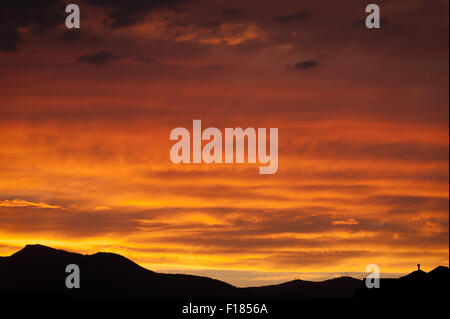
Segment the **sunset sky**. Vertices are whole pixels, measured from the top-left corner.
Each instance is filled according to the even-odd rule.
[[[366,1],[172,0],[134,1],[96,0],[7,1],[2,2],[0,10],[0,256],[7,256],[29,244],[36,243],[87,254],[102,251],[119,253],[151,270],[205,275],[241,286],[277,283],[297,278],[318,280],[347,273],[361,276],[368,264],[379,264],[382,275],[395,276],[413,271],[419,262],[426,271],[449,263],[449,90],[448,1],[431,0],[372,1],[381,7],[382,28],[367,30],[364,23]],[[201,119],[203,127],[279,128],[279,169],[275,175],[259,175],[258,164],[172,164],[169,153],[174,142],[169,140],[170,131],[178,126],[192,130],[192,120]],[[65,5],[76,2],[81,8],[81,29],[65,29]]]

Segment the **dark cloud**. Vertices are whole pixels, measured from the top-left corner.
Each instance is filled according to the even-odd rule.
[[[305,71],[320,66],[320,63],[314,60],[307,60],[305,61],[299,62],[293,65],[289,65],[288,68],[289,69],[295,71],[299,70],[301,71]]]
[[[226,8],[228,9],[224,9],[223,12],[226,15],[233,16],[237,16],[242,14],[243,12],[242,10],[234,8]]]
[[[282,16],[277,16],[273,18],[274,21],[281,22],[287,22],[302,21],[306,19],[310,14],[310,12],[304,11],[302,12],[298,12],[293,14]]]
[[[448,212],[449,208],[449,199],[442,197],[411,196],[403,196],[383,195],[378,196],[374,196],[367,199],[366,202],[371,204],[380,205],[384,207],[388,207],[388,212],[394,214],[417,214],[423,211],[428,212]]]
[[[63,2],[59,0],[44,0],[40,1],[24,0],[18,0],[14,1],[4,1],[1,6],[0,13],[0,51],[11,52],[16,51],[21,39],[19,28],[26,28],[33,34],[39,33],[57,25],[64,23],[65,7]]]
[[[11,52],[16,51],[20,38],[18,31],[16,28],[6,27],[2,27],[4,28],[0,28],[0,51]]]
[[[74,41],[78,41],[82,40],[83,36],[81,31],[78,29],[72,29],[66,31],[61,34],[61,39],[65,41],[71,42]]]
[[[205,70],[212,71],[216,71],[223,70],[224,68],[223,66],[215,64],[211,65],[209,65],[204,67]]]
[[[366,192],[371,191],[375,188],[373,186],[360,184],[350,185],[341,185],[337,184],[335,185],[325,184],[320,185],[304,185],[293,187],[297,190],[303,192],[314,192],[316,193],[321,192],[328,193],[332,192],[336,193],[353,194],[356,192],[360,194]]]
[[[148,64],[149,63],[154,63],[155,61],[155,59],[154,58],[146,57],[137,57],[136,60],[137,61],[139,62]]]
[[[278,267],[281,265],[290,265],[298,267],[317,266],[321,265],[328,266],[333,263],[337,263],[345,261],[347,262],[350,260],[362,257],[373,258],[381,254],[380,253],[367,250],[334,250],[332,251],[308,251],[304,252],[300,251],[280,251],[271,256],[267,257],[264,261]]]
[[[201,27],[210,28],[215,28],[219,27],[223,25],[223,22],[219,21],[212,21],[208,22],[200,24]]]
[[[94,233],[102,234],[107,233],[128,233],[136,230],[139,225],[137,221],[126,216],[120,216],[120,214],[111,214],[110,211],[106,212],[96,212],[95,214],[79,211],[75,213],[73,212],[62,211],[59,209],[52,209],[38,208],[40,213],[36,213],[36,208],[24,207],[0,207],[0,222],[4,225],[10,225],[7,231],[16,232],[32,232],[36,233],[43,232],[57,232],[63,234],[70,234],[73,236],[89,236]],[[39,225],[39,227],[34,226]]]
[[[330,168],[320,170],[302,169],[291,170],[287,172],[281,171],[276,174],[281,178],[290,181],[297,181],[299,175],[303,178],[307,178],[311,180],[320,181],[324,180],[328,182],[331,180],[338,181],[345,181],[360,182],[366,180],[380,180],[393,179],[397,180],[401,179],[417,181],[421,182],[426,181],[443,182],[448,181],[449,177],[448,169],[445,171],[439,168],[429,168],[414,172],[405,172],[397,170],[391,171],[384,170],[382,171],[371,171],[364,169],[350,168],[352,169]],[[164,171],[144,170],[140,173],[153,178],[163,179],[172,178],[177,178],[177,180],[186,180],[199,179],[206,180],[211,177],[211,172],[205,171],[192,171],[170,170]],[[257,179],[251,170],[248,170],[241,173],[236,179],[249,180]],[[224,177],[228,175],[226,171],[214,173],[216,177]]]
[[[81,56],[77,59],[78,62],[83,63],[89,63],[97,65],[105,65],[115,60],[122,58],[123,57],[114,54],[108,51],[102,51],[100,52],[99,52],[88,54]]]
[[[68,29],[64,28],[58,35],[60,40],[71,43],[80,47],[88,48],[92,45],[96,45],[102,42],[106,38],[99,34],[98,34],[87,28],[83,29]],[[55,43],[59,43],[56,40],[55,38]],[[58,45],[64,45],[63,43]]]
[[[181,22],[171,22],[173,23],[169,23],[168,26],[170,28],[181,28],[185,29],[185,28],[189,27],[189,24]]]
[[[322,141],[320,142],[306,142],[298,146],[298,152],[302,157],[323,158],[324,156],[329,158],[355,160],[393,160],[417,162],[448,162],[449,158],[449,150],[448,145],[416,142],[405,142],[377,143],[373,142],[369,143],[341,141]]]
[[[110,9],[109,15],[111,27],[116,28],[127,27],[135,24],[144,21],[147,15],[154,10],[168,8],[174,8],[175,5],[179,3],[189,1],[187,0],[130,0],[126,1],[116,0],[86,0],[86,2],[92,5],[104,7]]]

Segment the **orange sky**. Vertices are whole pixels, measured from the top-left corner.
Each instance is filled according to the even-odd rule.
[[[365,2],[271,1],[225,1],[169,0],[157,2],[128,1],[118,7],[115,1],[81,0],[81,31],[65,30],[63,2],[49,0],[47,6],[25,10],[7,6],[0,15],[0,116],[0,255],[9,255],[27,244],[37,243],[84,253],[107,251],[119,253],[152,270],[206,275],[244,286],[284,281],[297,277],[319,279],[346,273],[362,273],[368,264],[377,264],[386,276],[410,272],[419,262],[426,271],[449,262],[449,243],[448,1],[377,1],[382,9],[383,24],[381,30],[367,30],[363,25]],[[279,127],[279,169],[275,175],[258,175],[257,164],[175,165],[170,160],[170,131],[178,126],[192,129],[192,119],[201,119],[203,127]],[[315,61],[314,67],[300,68],[304,61]]]

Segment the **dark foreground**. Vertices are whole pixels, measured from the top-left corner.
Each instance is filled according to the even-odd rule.
[[[209,278],[179,274],[175,275],[156,273],[143,268],[120,255],[105,253],[90,255],[75,254],[38,245],[28,246],[9,257],[0,257],[0,303],[18,312],[27,312],[33,315],[40,313],[56,313],[65,316],[66,311],[81,316],[85,314],[100,316],[121,314],[128,317],[169,318],[293,318],[310,317],[311,312],[318,317],[327,316],[366,317],[392,315],[415,317],[424,311],[430,315],[437,311],[449,312],[445,307],[449,300],[449,268],[440,266],[429,272],[417,271],[397,279],[381,279],[380,289],[366,289],[364,281],[348,277],[337,278],[320,282],[313,282],[297,280],[277,285],[248,288],[238,288],[221,281]],[[68,275],[65,271],[67,264],[77,264],[80,268],[80,288],[67,289],[65,280]]]

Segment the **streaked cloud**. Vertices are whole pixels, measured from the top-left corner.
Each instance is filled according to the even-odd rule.
[[[61,206],[57,205],[52,205],[47,203],[41,202],[32,202],[24,200],[18,199],[13,199],[11,200],[0,200],[0,207],[23,207],[42,208],[57,209],[62,208]]]
[[[282,16],[277,16],[273,18],[274,20],[274,21],[287,23],[289,22],[302,21],[306,19],[310,14],[310,12],[306,11],[302,11],[304,12],[299,12]]]
[[[120,59],[121,57],[111,52],[106,51],[103,51],[99,52],[82,55],[76,60],[81,63],[89,63],[97,65],[105,65],[113,61]]]
[[[299,70],[302,71],[306,71],[310,69],[319,67],[320,65],[320,63],[314,60],[308,60],[300,62],[299,62],[292,65],[288,65],[288,69],[295,71]]]
[[[82,33],[65,32],[53,20],[59,1],[48,1],[48,16],[33,22],[29,16],[0,20],[0,140],[0,255],[7,255],[32,242],[87,253],[106,251],[118,252],[151,269],[204,274],[226,280],[236,274],[235,284],[278,281],[300,272],[318,278],[344,272],[362,272],[369,263],[378,263],[386,273],[399,274],[409,272],[419,261],[425,269],[448,263],[449,156],[448,119],[448,46],[448,2],[401,1],[394,5],[382,0],[379,4],[389,21],[378,33],[368,33],[360,24],[362,10],[357,10],[359,3],[330,2],[326,10],[314,0],[298,3],[255,1],[127,1],[82,1]],[[200,118],[205,127],[279,127],[279,169],[276,175],[261,177],[252,165],[174,165],[169,159],[169,132],[176,127],[192,128],[192,120]],[[20,10],[13,5],[7,9],[15,15]]]

